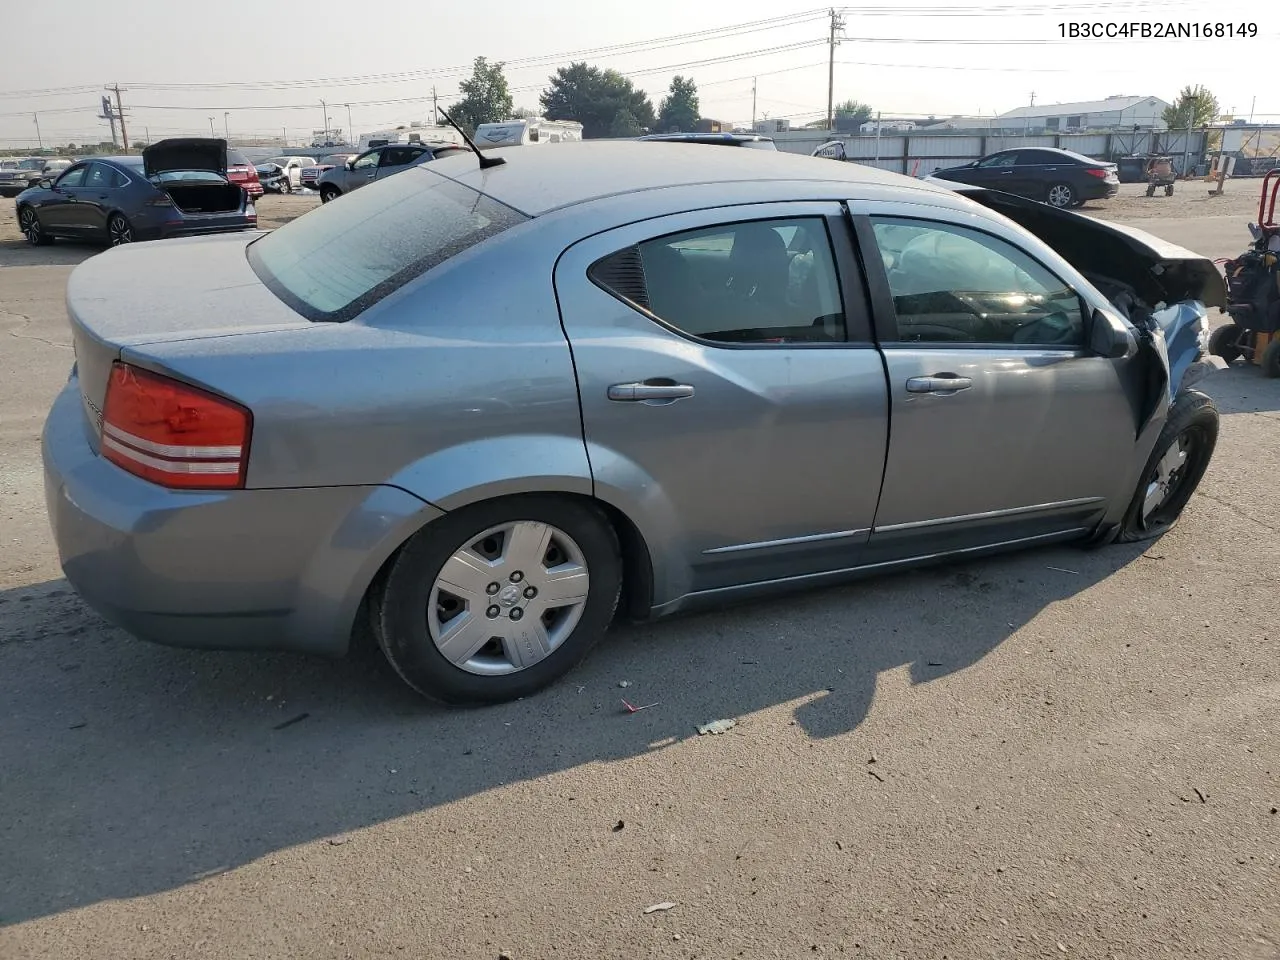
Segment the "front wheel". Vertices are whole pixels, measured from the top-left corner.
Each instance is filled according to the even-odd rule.
[[[1210,336],[1208,345],[1210,354],[1220,357],[1229,365],[1241,357],[1241,351],[1238,341],[1243,331],[1239,324],[1229,323],[1215,329]]]
[[[31,246],[44,246],[50,244],[53,240],[43,230],[36,211],[30,207],[23,207],[19,214],[19,228]]]
[[[1053,206],[1064,209],[1072,207],[1076,202],[1076,195],[1074,190],[1068,183],[1056,183],[1049,187],[1047,194],[1047,202]]]
[[[1121,543],[1154,539],[1173,527],[1201,480],[1214,452],[1219,426],[1219,414],[1211,399],[1198,391],[1187,391],[1178,397],[1143,472],[1142,477],[1123,522],[1118,539]]]
[[[335,199],[340,195],[340,191],[336,188],[329,185],[321,186],[320,192],[320,196],[322,203],[328,203]]]
[[[114,213],[108,220],[107,228],[109,241],[111,246],[116,246],[133,242],[134,238],[132,228],[128,220],[122,214]]]
[[[589,503],[551,496],[520,496],[478,504],[447,515],[415,535],[402,548],[373,600],[375,629],[386,657],[408,685],[429,698],[453,704],[495,703],[523,697],[555,681],[576,665],[602,636],[613,616],[620,595],[622,566],[617,537],[604,515]]]

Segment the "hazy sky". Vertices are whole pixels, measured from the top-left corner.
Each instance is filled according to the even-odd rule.
[[[284,0],[280,3],[183,3],[179,0],[58,0],[48,3],[14,3],[6,13],[4,53],[0,58],[0,147],[35,145],[35,111],[46,143],[108,139],[107,124],[96,119],[103,84],[122,84],[131,138],[168,136],[228,129],[232,136],[281,134],[302,140],[323,126],[322,98],[334,127],[352,124],[357,133],[428,116],[433,84],[447,107],[476,55],[506,61],[516,104],[533,108],[550,72],[576,58],[623,71],[658,102],[674,73],[690,74],[699,85],[703,115],[737,123],[752,119],[752,76],[757,78],[757,115],[792,116],[799,124],[826,113],[827,11],[800,0],[652,0],[614,5],[580,1],[425,3]],[[879,6],[846,9],[844,39],[836,51],[835,98],[858,98],[889,114],[988,115],[1028,104],[1033,90],[1038,105],[1137,93],[1172,100],[1182,85],[1202,83],[1217,95],[1224,111],[1253,116],[1261,122],[1280,122],[1280,5],[1264,0],[1035,0],[1034,4],[977,5],[967,0],[874,0]],[[1258,39],[1062,40],[1060,22],[1256,22]]]

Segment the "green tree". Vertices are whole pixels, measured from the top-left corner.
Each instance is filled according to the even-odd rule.
[[[834,106],[834,115],[838,118],[851,120],[853,126],[858,126],[870,120],[873,114],[872,107],[855,99],[849,99]]]
[[[532,119],[538,116],[537,112],[527,107],[515,107],[510,113],[510,119]]]
[[[700,115],[700,109],[696,85],[692,78],[676,75],[672,80],[668,94],[661,103],[657,120],[657,130],[664,132],[689,132],[694,130]]]
[[[1169,128],[1178,130],[1205,127],[1219,117],[1219,103],[1209,90],[1201,85],[1183,87],[1175,103],[1162,112],[1162,119]]]
[[[580,62],[561,68],[549,79],[550,85],[540,96],[543,113],[548,119],[571,120],[583,123],[583,137],[633,136],[653,127],[655,122],[654,109],[646,94],[615,70],[605,70]]]
[[[480,124],[500,121],[509,118],[513,107],[513,101],[501,62],[489,63],[485,57],[478,57],[474,60],[472,77],[459,83],[463,98],[450,109],[449,114],[470,133]]]

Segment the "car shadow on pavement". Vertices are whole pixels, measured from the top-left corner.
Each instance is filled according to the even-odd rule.
[[[0,270],[4,267],[35,266],[58,266],[77,265],[104,250],[104,246],[60,240],[48,246],[34,248],[24,239],[16,240],[0,240]]]
[[[0,926],[102,902],[170,890],[295,845],[312,843],[498,788],[577,767],[645,755],[697,735],[695,725],[730,716],[751,727],[754,712],[782,707],[809,738],[832,738],[855,730],[871,709],[879,674],[905,668],[911,684],[928,684],[971,666],[1051,605],[1086,589],[1135,560],[1142,549],[1131,545],[1089,551],[1061,548],[925,570],[655,623],[619,626],[586,663],[554,687],[524,701],[483,709],[446,709],[425,703],[403,685],[377,653],[365,649],[340,662],[289,655],[192,651],[148,645],[106,625],[80,602],[63,580],[0,593]],[[628,715],[620,700],[654,707]]]
[[[1240,360],[1195,386],[1212,396],[1220,412],[1225,415],[1239,413],[1268,413],[1280,411],[1280,379],[1266,378],[1259,366]]]

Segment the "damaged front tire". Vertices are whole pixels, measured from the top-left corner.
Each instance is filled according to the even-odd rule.
[[[1196,391],[1189,390],[1179,395],[1170,411],[1168,419],[1145,467],[1117,539],[1121,542],[1135,542],[1158,537],[1173,527],[1201,480],[1213,454],[1219,429],[1219,414],[1210,397]]]

